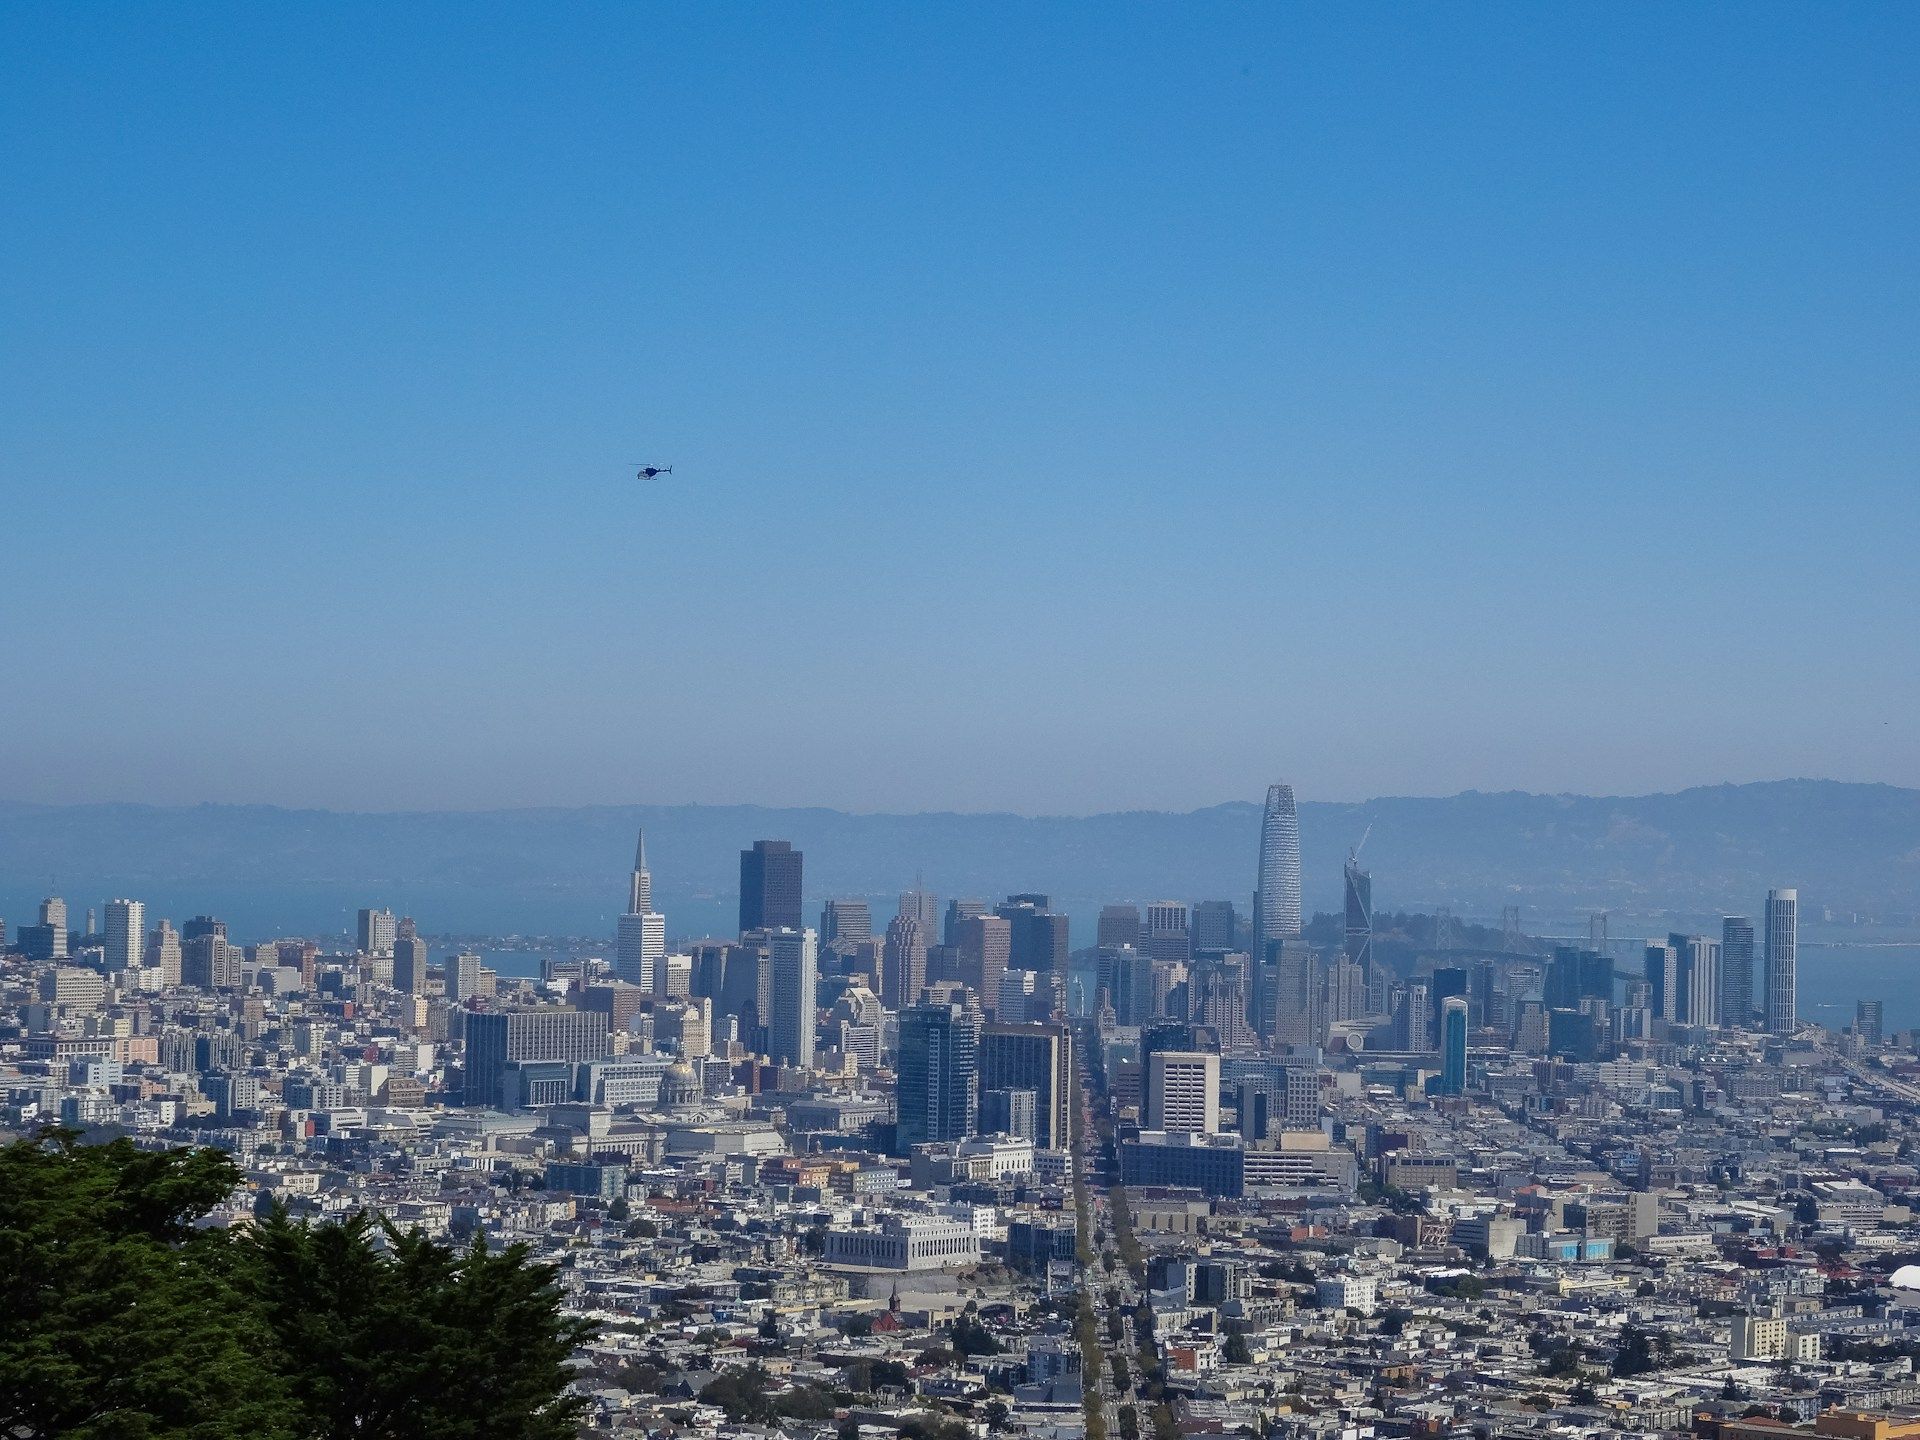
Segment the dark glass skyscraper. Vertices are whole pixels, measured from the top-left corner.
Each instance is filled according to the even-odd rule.
[[[1232,902],[1228,900],[1202,900],[1194,906],[1192,914],[1192,943],[1195,953],[1210,950],[1228,951],[1235,948],[1238,917]],[[1107,943],[1103,936],[1100,943]]]
[[[1430,984],[1430,997],[1434,1033],[1439,1035],[1446,1001],[1456,997],[1464,999],[1468,996],[1469,976],[1465,967],[1439,967],[1434,970]]]
[[[1464,1094],[1466,1085],[1469,1003],[1465,997],[1450,996],[1441,1004],[1439,1028],[1442,1070],[1436,1089],[1437,1093],[1456,1096]]]
[[[981,1023],[978,1014],[958,1005],[927,1004],[907,1007],[899,1013],[896,1153],[906,1155],[913,1145],[963,1139],[974,1133],[978,1102],[978,1069]]]
[[[1070,1032],[1063,1026],[1040,1023],[999,1023],[983,1026],[978,1043],[979,1086],[984,1091],[1028,1090],[1035,1094],[1035,1141],[1040,1148],[1057,1150],[1067,1148],[1072,1062]]]
[[[1720,981],[1721,991],[1720,1010],[1722,1025],[1745,1030],[1751,1027],[1753,1018],[1753,983],[1755,944],[1755,930],[1752,920],[1745,916],[1723,915]]]
[[[765,929],[801,929],[802,853],[785,840],[762,840],[741,852],[739,914],[740,932]]]
[[[1015,894],[995,908],[995,914],[1008,922],[1009,928],[1009,967],[1045,973],[1067,971],[1069,964],[1068,920],[1066,916],[1051,913],[1049,896],[1037,894]]]
[[[1371,874],[1359,867],[1356,856],[1349,856],[1345,866],[1345,952],[1348,959],[1361,966],[1370,978],[1372,965],[1371,954],[1372,927],[1371,920]]]

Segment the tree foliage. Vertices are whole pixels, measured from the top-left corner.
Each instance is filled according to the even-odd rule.
[[[199,1229],[194,1225],[232,1192],[239,1175],[231,1161],[211,1150],[139,1151],[128,1141],[83,1147],[72,1132],[52,1132],[0,1148],[0,1433],[23,1440],[57,1436],[89,1440],[453,1440],[572,1440],[584,1401],[567,1393],[569,1356],[592,1326],[563,1318],[553,1269],[530,1262],[522,1246],[491,1255],[480,1244],[465,1253],[361,1216],[340,1223],[298,1224],[274,1207],[250,1230]]]
[[[731,1367],[707,1383],[700,1393],[701,1400],[720,1406],[735,1423],[769,1425],[781,1418],[820,1420],[830,1417],[833,1411],[832,1401],[826,1392],[813,1385],[796,1385],[776,1391],[772,1378],[761,1365]]]
[[[193,1231],[193,1222],[230,1194],[240,1177],[231,1160],[207,1150],[144,1154],[123,1138],[105,1146],[82,1146],[73,1132],[53,1132],[40,1141],[19,1141],[0,1149],[0,1433],[36,1440],[43,1437],[223,1440],[227,1437],[291,1435],[294,1413],[272,1364],[271,1346],[230,1283],[237,1257],[222,1234]]]

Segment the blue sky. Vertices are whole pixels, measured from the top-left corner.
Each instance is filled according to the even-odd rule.
[[[1914,537],[1920,526],[1920,11],[1908,6],[10,6],[0,13],[0,662],[0,792],[13,799],[253,800],[361,808],[687,800],[1042,811],[1207,805],[1287,777],[1313,799],[1490,788],[1624,792],[1803,774],[1920,784]],[[637,461],[675,464],[672,483],[631,484]]]

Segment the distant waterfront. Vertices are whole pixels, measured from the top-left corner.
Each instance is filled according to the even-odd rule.
[[[1920,930],[1814,926],[1803,936],[1799,975],[1802,1017],[1838,1030],[1852,1023],[1856,1000],[1878,999],[1884,1002],[1887,1029],[1920,1028]],[[480,946],[483,962],[501,975],[539,977],[546,953]],[[596,946],[583,941],[570,953],[609,955],[611,941]],[[431,955],[437,964],[447,950],[436,942]]]

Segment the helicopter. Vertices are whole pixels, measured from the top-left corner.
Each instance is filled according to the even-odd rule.
[[[670,475],[674,472],[672,466],[660,467],[649,465],[643,465],[637,470],[636,479],[643,480],[651,480],[661,475]]]

